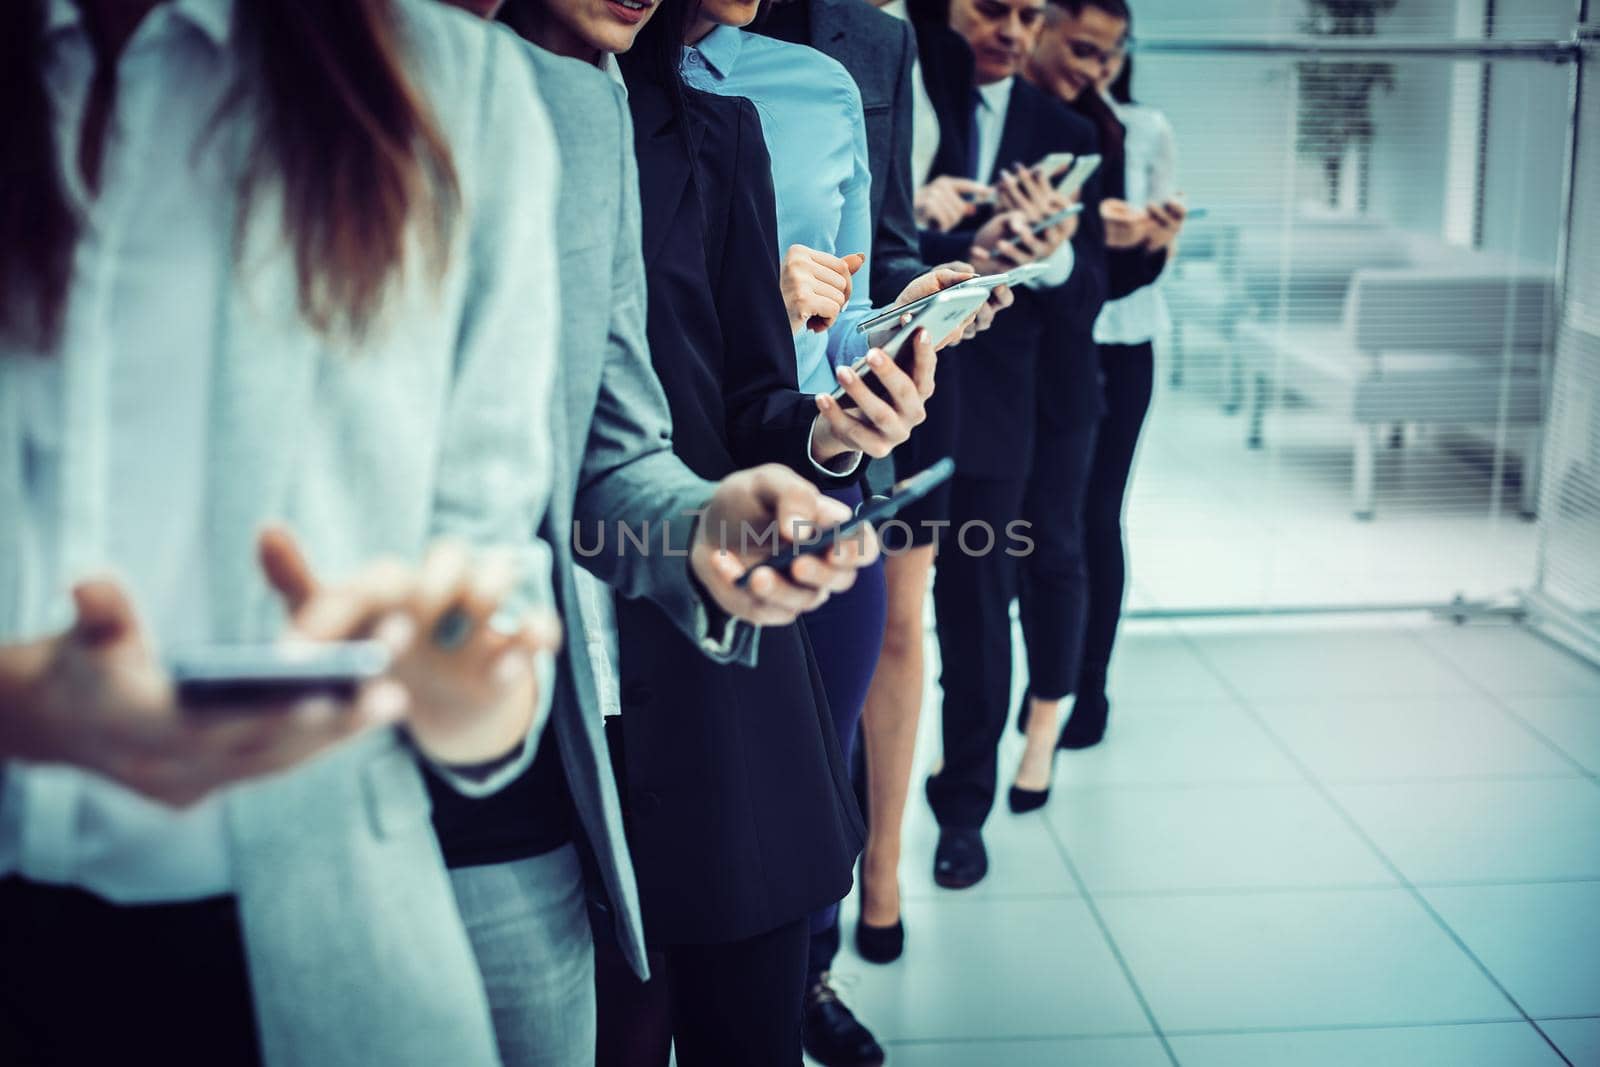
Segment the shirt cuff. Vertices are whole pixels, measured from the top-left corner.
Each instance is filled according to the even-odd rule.
[[[556,675],[554,653],[542,651],[534,655],[534,667],[538,696],[538,705],[531,728],[519,746],[505,756],[487,763],[466,767],[430,761],[431,766],[457,793],[472,799],[481,799],[497,793],[526,772],[534,760],[543,731],[548,724]]]
[[[829,463],[837,463],[847,457],[851,457],[849,465],[841,470],[817,461],[813,449],[814,437],[818,422],[813,420],[807,442],[807,455],[814,468],[819,472],[831,478],[840,478],[852,476],[859,470],[864,454],[859,451],[843,453]]]
[[[1037,288],[1049,288],[1064,284],[1070,276],[1075,265],[1075,250],[1071,242],[1067,240],[1043,262],[1047,270],[1040,273],[1033,279],[1022,284]]]

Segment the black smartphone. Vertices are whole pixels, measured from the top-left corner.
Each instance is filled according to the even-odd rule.
[[[392,664],[389,649],[375,640],[350,642],[267,645],[228,645],[200,647],[176,651],[167,661],[180,705],[196,708],[284,705],[314,696],[346,701],[354,699],[362,684],[381,676]]]
[[[786,572],[798,558],[824,554],[840,541],[853,536],[866,524],[886,522],[912,503],[923,498],[950,478],[956,469],[953,459],[946,456],[923,471],[894,485],[888,496],[875,497],[863,504],[852,518],[823,532],[817,540],[794,546],[749,569],[736,580],[737,587],[745,587],[757,570],[767,566]]]

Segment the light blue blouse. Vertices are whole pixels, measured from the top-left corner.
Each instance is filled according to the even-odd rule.
[[[721,25],[684,53],[685,82],[702,91],[751,99],[757,110],[772,163],[780,258],[795,243],[838,256],[860,253],[869,257],[858,272],[849,304],[826,335],[804,330],[795,338],[799,387],[812,393],[834,389],[833,367],[848,364],[866,353],[866,339],[854,327],[872,312],[868,290],[872,233],[870,210],[870,176],[864,115],[858,87],[843,65],[811,48],[756,35]]]

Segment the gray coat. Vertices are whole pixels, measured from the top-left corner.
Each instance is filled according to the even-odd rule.
[[[562,317],[554,491],[543,536],[554,550],[556,590],[567,633],[552,716],[571,793],[584,831],[602,868],[619,942],[641,976],[645,971],[638,898],[620,824],[616,786],[607,759],[593,671],[587,655],[573,575],[572,522],[583,530],[584,566],[623,596],[649,598],[703,648],[707,618],[683,557],[662,552],[661,528],[669,526],[675,550],[686,549],[693,522],[685,515],[708,500],[715,485],[692,474],[672,451],[670,414],[650,359],[645,333],[646,281],[641,246],[639,190],[631,121],[623,92],[599,69],[528,46],[543,98],[554,123],[563,162],[558,220]],[[616,521],[651,529],[652,552],[617,552]],[[754,662],[755,629],[740,625],[728,653],[715,658]],[[607,531],[602,552],[589,556],[597,528]]]

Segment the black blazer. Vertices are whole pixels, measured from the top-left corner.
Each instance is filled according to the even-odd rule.
[[[917,18],[913,9],[912,24],[916,38],[924,85],[939,121],[940,137],[939,147],[928,174],[914,176],[917,183],[921,184],[941,174],[954,173],[964,166],[970,151],[968,143],[970,135],[968,116],[975,79],[975,61],[968,42],[943,21],[933,21]]]
[[[646,601],[617,600],[622,708],[622,790],[648,938],[655,944],[724,943],[768,931],[841,899],[848,891],[864,832],[809,645],[800,625],[763,630],[757,666],[718,665],[699,653],[664,613]],[[662,89],[643,79],[629,83],[641,182],[645,258],[650,287],[647,326],[653,361],[673,415],[675,449],[698,475],[717,479],[748,463],[802,453],[814,406],[796,390],[793,342],[778,287],[774,205],[768,156],[754,107],[746,100],[689,92],[690,130],[682,130]],[[695,145],[700,182],[690,180],[689,142]]]
[[[1095,318],[1105,298],[1107,283],[1103,224],[1099,218],[1099,187],[1092,179],[1083,194],[1085,208],[1074,240],[1075,266],[1066,284],[1049,290],[1019,289],[1014,305],[997,316],[991,329],[953,349],[941,360],[939,388],[953,388],[958,396],[960,432],[957,436],[956,469],[966,477],[1015,479],[1025,477],[1034,442],[1038,359],[1094,359],[1093,346],[1052,347],[1041,354],[1046,326],[1055,319]],[[1015,163],[1032,164],[1050,152],[1067,151],[1082,154],[1096,151],[1097,139],[1091,124],[1020,77],[1014,85],[996,161],[996,170]],[[931,259],[956,259],[966,256],[976,229],[989,219],[989,213],[979,213],[963,227],[948,234],[925,234],[924,252]],[[965,173],[965,148],[958,159],[942,142],[936,165],[944,173]],[[963,112],[950,118],[966,129],[972,93],[961,95]]]
[[[1106,102],[1097,93],[1085,92],[1069,106],[1099,129],[1104,161],[1098,172],[1101,194],[1104,198],[1123,199],[1126,194],[1126,179],[1125,128]],[[1108,250],[1108,299],[1118,299],[1153,283],[1160,276],[1167,262],[1168,251],[1149,252],[1138,249]]]

